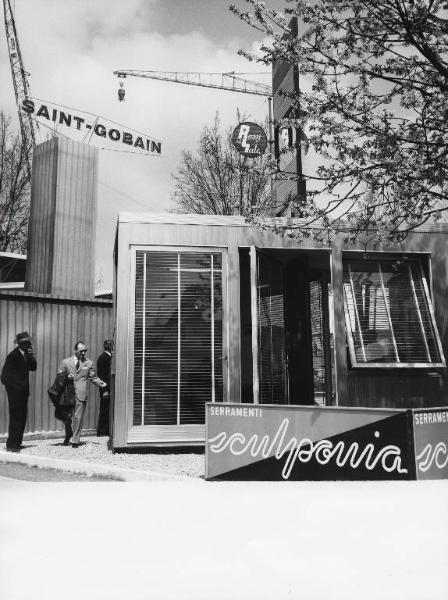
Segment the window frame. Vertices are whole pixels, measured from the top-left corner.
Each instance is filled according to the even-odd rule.
[[[431,282],[427,282],[427,273],[431,278],[431,271],[430,254],[424,253],[367,253],[360,251],[342,252],[342,264],[343,286],[342,290],[345,320],[346,336],[349,352],[351,367],[358,369],[425,369],[446,368],[446,363],[439,333],[435,317],[434,308],[432,301]],[[369,263],[379,263],[380,265],[387,264],[404,256],[416,263],[417,263],[434,334],[434,341],[440,358],[440,362],[362,362],[357,359],[349,310],[346,299],[345,282],[345,278],[346,267],[350,262],[357,261],[362,257]],[[391,334],[393,337],[393,330]],[[395,345],[395,338],[393,338]]]
[[[229,390],[228,380],[229,376],[228,361],[227,362],[229,340],[228,329],[228,308],[227,288],[228,266],[228,246],[214,244],[210,245],[187,245],[169,244],[165,245],[137,244],[129,244],[130,301],[128,307],[128,334],[127,353],[128,365],[126,386],[129,402],[127,418],[128,441],[134,441],[134,433],[139,431],[148,432],[152,430],[157,433],[164,433],[174,430],[178,431],[180,438],[187,439],[193,430],[198,430],[201,435],[194,437],[201,441],[203,437],[204,424],[180,424],[150,425],[144,424],[134,425],[133,420],[134,405],[133,396],[134,362],[134,355],[133,346],[135,334],[135,298],[136,276],[136,257],[137,251],[152,252],[171,252],[179,254],[184,253],[188,254],[217,253],[221,254],[222,284],[223,335],[222,362],[223,396],[222,402],[228,402]],[[136,440],[140,441],[141,434],[136,433]]]

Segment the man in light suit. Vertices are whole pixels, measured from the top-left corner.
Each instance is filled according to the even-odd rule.
[[[86,357],[87,350],[83,341],[78,341],[74,347],[74,355],[63,360],[58,369],[58,373],[68,372],[68,378],[73,380],[75,391],[75,405],[72,420],[72,448],[78,448],[79,446],[83,417],[86,409],[87,393],[87,381],[89,380],[94,384],[101,388],[106,387],[106,383],[96,376],[92,361]]]

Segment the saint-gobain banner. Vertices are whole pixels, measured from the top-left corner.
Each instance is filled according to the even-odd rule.
[[[206,479],[249,480],[390,480],[415,479],[415,465],[407,411],[347,408],[227,404],[208,403],[206,411]]]
[[[21,104],[21,110],[37,121],[39,129],[43,128],[43,140],[47,139],[49,130],[62,134],[62,127],[70,140],[81,142],[95,141],[95,145],[103,148],[155,156],[160,156],[162,151],[161,142],[147,135],[104,118],[86,112],[59,106],[48,101],[43,101],[33,98],[25,98]]]
[[[413,410],[413,423],[416,469],[417,479],[444,479],[448,478],[448,408],[436,408],[435,409]]]

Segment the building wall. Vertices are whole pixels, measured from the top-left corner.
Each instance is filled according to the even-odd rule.
[[[87,301],[75,298],[67,298],[22,292],[1,292],[0,297],[0,361],[2,366],[7,355],[15,346],[13,342],[16,333],[27,330],[33,338],[34,350],[38,365],[36,373],[30,373],[30,393],[29,410],[26,433],[34,433],[62,431],[63,427],[61,422],[54,419],[54,409],[48,398],[47,391],[54,379],[59,364],[62,359],[73,354],[73,344],[79,340],[84,340],[88,349],[88,355],[96,365],[96,360],[103,348],[103,340],[113,338],[112,302],[95,300]],[[99,403],[99,392],[95,386],[88,384],[88,399],[84,425],[85,429],[96,429]],[[0,384],[0,437],[7,433],[8,423],[8,412],[6,392],[4,386]]]
[[[132,300],[130,292],[130,260],[129,249],[132,244],[162,246],[167,248],[179,246],[227,247],[228,265],[228,279],[227,283],[229,348],[228,362],[229,382],[229,398],[233,402],[240,402],[240,281],[238,248],[253,245],[261,249],[265,248],[318,249],[317,243],[310,240],[299,243],[268,230],[251,227],[240,218],[175,215],[124,215],[120,216],[118,232],[116,278],[117,322],[115,428],[115,446],[125,445],[129,417],[128,408],[130,397],[129,384],[132,367],[130,361],[128,331],[129,307]],[[331,269],[333,293],[335,359],[337,403],[342,406],[432,406],[448,404],[448,388],[447,369],[352,369],[348,361],[343,296],[342,267],[343,251],[353,251],[353,246],[344,245],[342,237],[330,248],[320,250],[331,253]],[[435,225],[411,234],[404,244],[382,248],[388,252],[421,252],[429,255],[432,268],[432,285],[436,319],[445,356],[448,357],[448,258],[446,251],[447,227]],[[297,225],[297,220],[275,219],[273,223],[283,224],[290,222]]]
[[[32,292],[72,296],[88,299],[93,297],[94,289],[94,255],[97,201],[97,181],[98,149],[62,138],[54,138],[34,148],[32,186],[26,281],[26,290]]]

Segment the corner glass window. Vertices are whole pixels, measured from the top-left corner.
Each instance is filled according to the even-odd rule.
[[[347,334],[352,366],[361,367],[424,367],[445,366],[445,361],[434,317],[433,309],[426,279],[419,259],[381,260],[353,260],[349,259],[344,261],[344,297]]]
[[[222,255],[218,252],[189,252],[136,250],[135,261],[134,371],[133,383],[134,401],[133,425],[176,425],[203,424],[205,420],[205,403],[211,401],[222,402],[223,390],[222,359]]]

